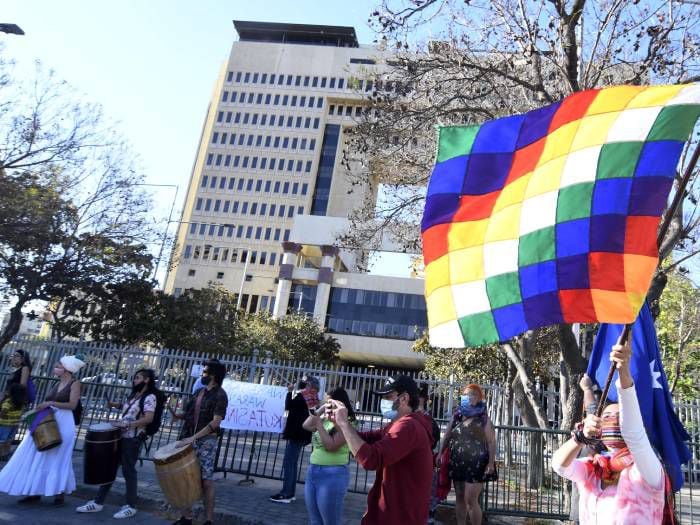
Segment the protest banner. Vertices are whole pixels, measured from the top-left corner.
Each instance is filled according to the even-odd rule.
[[[220,426],[226,429],[281,433],[283,429],[285,398],[288,390],[284,387],[242,382],[225,379],[222,386],[228,397],[228,405],[226,416]]]

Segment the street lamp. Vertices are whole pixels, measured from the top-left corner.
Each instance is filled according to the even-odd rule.
[[[172,221],[172,217],[176,203],[179,190],[179,185],[165,184],[138,183],[133,185],[136,186],[161,187],[175,188],[175,191],[168,218],[156,261],[156,263],[153,274],[153,278],[157,280],[157,274],[169,231],[169,226]]]

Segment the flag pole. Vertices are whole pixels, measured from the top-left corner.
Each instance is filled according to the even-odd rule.
[[[657,239],[657,246],[660,247],[669,228],[673,217],[684,198],[686,189],[691,177],[693,171],[700,157],[700,146],[696,146],[678,187],[678,189],[659,229]],[[600,418],[609,392],[616,367],[616,363],[611,363],[606,382],[603,389],[595,415]],[[632,327],[632,323],[626,324],[618,340],[618,345],[623,345],[627,342]]]

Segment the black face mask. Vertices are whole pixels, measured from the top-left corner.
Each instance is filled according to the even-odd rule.
[[[298,382],[298,390],[302,390],[306,388],[307,384],[305,381],[302,380]]]
[[[211,377],[209,376],[202,376],[201,379],[201,384],[205,386],[206,386],[210,383],[211,379]]]

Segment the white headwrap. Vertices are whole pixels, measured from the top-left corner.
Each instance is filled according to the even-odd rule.
[[[59,361],[64,368],[68,371],[74,374],[78,372],[86,363],[77,357],[75,356],[63,356]]]

